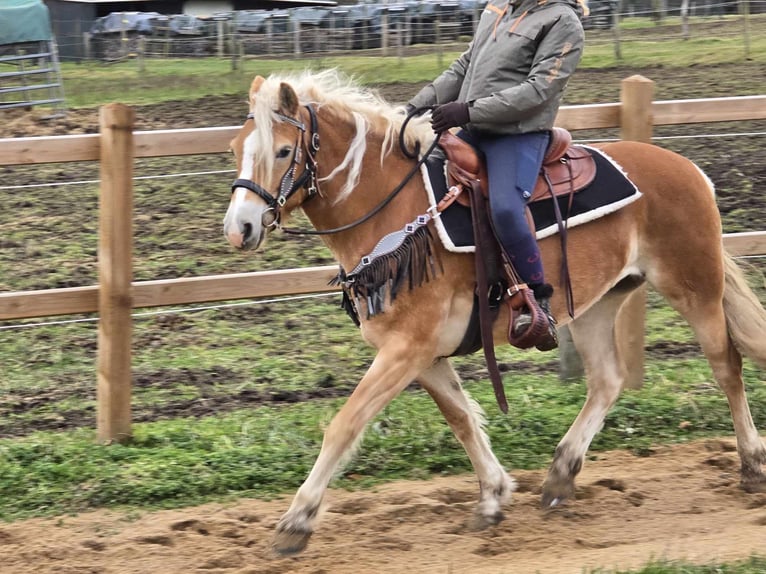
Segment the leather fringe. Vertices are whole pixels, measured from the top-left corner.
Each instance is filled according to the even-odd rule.
[[[443,271],[441,264],[436,258],[433,237],[428,226],[422,226],[406,236],[401,245],[391,252],[377,257],[355,274],[346,276],[345,270],[341,267],[338,274],[329,284],[340,285],[344,291],[341,305],[358,327],[360,323],[358,307],[364,306],[367,318],[384,313],[387,296],[392,303],[404,287],[411,290],[436,277],[438,273]]]

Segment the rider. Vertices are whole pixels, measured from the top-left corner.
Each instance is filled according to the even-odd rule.
[[[418,93],[406,106],[409,112],[417,108],[434,105],[431,122],[433,130],[438,133],[453,127],[463,127],[458,135],[483,153],[488,171],[490,212],[495,233],[507,257],[512,263],[523,281],[533,290],[536,299],[548,316],[550,324],[549,341],[538,346],[542,351],[556,347],[555,321],[550,312],[549,300],[553,293],[553,287],[545,281],[539,248],[526,220],[525,207],[537,178],[564,90],[582,55],[584,35],[581,19],[588,12],[583,0],[489,0],[483,12],[474,37],[467,49],[450,67]],[[529,326],[529,316],[522,315],[513,327],[519,333]]]

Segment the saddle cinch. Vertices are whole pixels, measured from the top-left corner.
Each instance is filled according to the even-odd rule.
[[[574,311],[566,257],[566,222],[560,211],[559,197],[569,196],[568,204],[571,209],[573,195],[593,182],[596,175],[596,164],[591,154],[586,148],[573,146],[570,133],[562,128],[553,128],[550,142],[543,161],[539,176],[528,203],[552,199],[560,234],[563,254],[562,261],[562,285],[566,295],[568,312],[572,315]],[[483,222],[473,213],[477,250],[477,280],[480,292],[487,292],[499,278],[500,268],[504,271],[509,294],[510,320],[508,331],[509,342],[516,347],[524,349],[532,347],[548,331],[547,319],[540,310],[529,287],[522,282],[510,263],[501,252],[487,218]],[[438,211],[442,211],[455,201],[476,211],[475,199],[462,193],[465,189],[480,193],[485,199],[488,195],[488,182],[485,164],[473,147],[450,132],[443,132],[439,143],[448,158],[447,172],[448,192],[439,203]],[[512,328],[515,317],[526,308],[533,316],[532,326],[520,335],[514,333]],[[529,208],[527,208],[527,219],[533,234],[536,230]],[[478,208],[484,212],[487,208],[483,200]]]

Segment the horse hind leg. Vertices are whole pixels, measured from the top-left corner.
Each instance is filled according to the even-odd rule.
[[[744,490],[751,492],[766,492],[766,476],[761,465],[766,464],[766,449],[754,424],[747,399],[742,374],[742,351],[762,366],[766,366],[766,313],[747,284],[743,275],[730,256],[723,254],[723,273],[718,270],[708,270],[704,277],[698,277],[693,284],[699,287],[693,292],[687,292],[664,285],[662,280],[655,283],[655,287],[668,298],[669,302],[689,323],[693,330],[718,384],[725,394],[731,411],[741,465],[741,484]]]
[[[741,487],[748,492],[766,492],[766,478],[762,465],[766,464],[766,448],[754,424],[747,399],[742,374],[742,355],[747,356],[766,369],[766,312],[749,286],[745,277],[732,257],[725,253],[723,257],[724,270],[723,313],[725,319],[721,321],[720,312],[711,318],[703,315],[700,326],[694,328],[703,350],[710,364],[717,382],[726,394],[732,415],[741,463]],[[725,331],[720,327],[725,323]]]
[[[502,467],[491,448],[488,438],[483,428],[484,416],[478,404],[467,396],[463,389],[458,376],[448,359],[440,359],[429,369],[418,377],[418,381],[434,400],[458,439],[464,447],[476,471],[480,487],[480,500],[477,507],[473,527],[479,529],[499,523],[504,517],[502,510],[503,506],[508,503],[515,488],[515,482]]]
[[[619,309],[636,286],[635,282],[626,282],[613,289],[581,316],[569,324],[574,344],[582,359],[586,374],[587,388],[587,398],[579,414],[557,447],[542,488],[542,508],[556,507],[566,500],[575,497],[575,477],[581,471],[584,457],[595,435],[601,430],[606,416],[619,396],[626,377],[624,362],[620,356],[615,336],[615,323]]]
[[[326,429],[320,453],[309,475],[297,492],[288,510],[277,523],[273,549],[281,555],[292,555],[304,550],[316,526],[325,490],[341,463],[350,456],[354,446],[358,443],[368,422],[404,389],[421,372],[431,364],[434,356],[423,351],[415,342],[400,338],[381,348],[370,367],[349,398]]]

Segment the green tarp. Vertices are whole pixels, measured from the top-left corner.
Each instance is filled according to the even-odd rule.
[[[48,41],[52,39],[52,34],[48,9],[41,0],[0,0],[0,45],[39,41]]]

